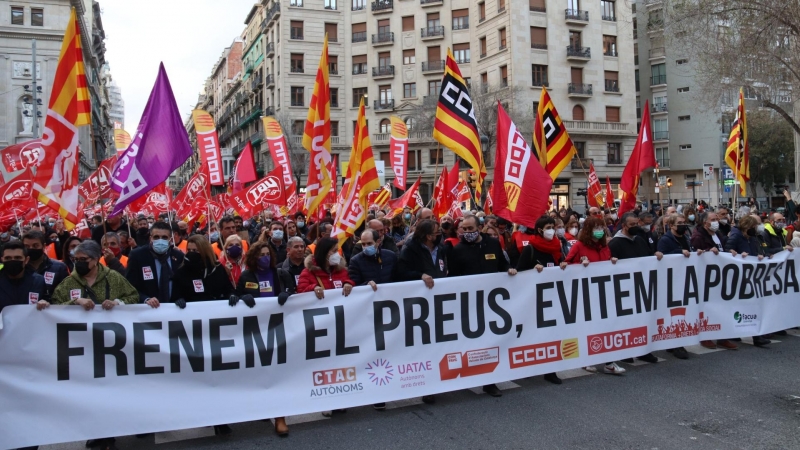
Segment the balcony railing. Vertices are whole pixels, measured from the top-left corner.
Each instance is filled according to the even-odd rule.
[[[273,42],[269,42],[266,46],[266,48],[265,53],[267,57],[269,57],[274,54],[275,50],[275,43]]]
[[[275,84],[275,78],[273,74],[267,74],[265,79],[265,83],[268,87]]]
[[[386,66],[372,67],[372,76],[375,77],[394,76],[394,72],[395,66],[393,65]]]
[[[394,39],[394,32],[386,32],[384,33],[372,34],[372,44],[376,44],[393,43]]]
[[[592,84],[588,84],[568,83],[568,94],[579,95],[592,96]]]
[[[611,21],[616,22],[616,17],[613,15],[610,16],[606,15],[602,15],[602,20],[605,21]]]
[[[360,75],[367,74],[367,69],[366,65],[362,64],[357,64],[359,65],[354,65],[352,69],[352,74],[355,75]]]
[[[421,38],[443,37],[445,31],[444,26],[432,26],[434,27],[421,28]]]
[[[273,116],[275,113],[275,109],[273,106],[269,106],[264,109],[264,116]]]
[[[605,92],[611,92],[618,93],[619,89],[618,80],[610,80],[606,79],[605,82]]]
[[[253,91],[255,90],[263,84],[263,82],[262,78],[258,77],[254,77],[251,81],[250,89]]]
[[[591,52],[589,47],[583,47],[567,46],[567,57],[578,58],[584,58],[591,59]]]
[[[300,66],[291,66],[290,69],[290,73],[304,73],[304,70],[302,65]]]
[[[356,11],[365,10],[366,8],[366,3],[361,3],[353,2],[351,9],[352,11]]]
[[[618,57],[618,54],[616,49],[612,48],[608,48],[603,52],[604,56],[617,57]]]
[[[265,19],[268,23],[270,22],[275,18],[280,15],[280,3],[277,2],[273,4],[273,5],[267,12],[266,19]]]
[[[621,165],[622,163],[622,159],[620,155],[612,154],[607,154],[607,164],[610,165]]]
[[[381,0],[377,1],[371,3],[371,11],[376,12],[391,11],[393,7],[393,0]]]
[[[469,18],[465,17],[463,21],[454,22],[453,25],[452,29],[455,30],[462,30],[469,29]]]
[[[571,161],[571,168],[575,170],[580,170],[581,168],[589,170],[588,169],[593,163],[593,158],[580,158],[576,155]]]
[[[660,103],[653,103],[651,106],[651,112],[655,113],[668,112],[668,106],[667,102],[664,102]]]
[[[374,103],[374,108],[376,111],[385,110],[393,110],[394,108],[394,100],[392,99],[390,100],[385,100],[383,101],[379,100],[375,100]]]
[[[420,0],[420,4],[423,5],[429,5],[442,4],[443,2],[443,0]]]
[[[666,75],[655,75],[657,76],[652,76],[650,79],[650,85],[653,86],[666,84]]]
[[[470,56],[457,56],[455,59],[455,61],[459,64],[465,64],[470,63]]]
[[[446,61],[442,60],[437,60],[433,61],[426,61],[422,62],[422,72],[444,71],[444,66],[445,68]]]
[[[290,39],[297,40],[304,40],[303,31],[302,29],[292,28],[290,34]]]
[[[365,31],[363,32],[353,32],[352,35],[352,41],[353,43],[360,42],[366,42],[367,38],[367,32]]]
[[[669,139],[669,135],[668,131],[654,131],[653,133],[653,137],[654,141],[664,140],[668,140]]]
[[[589,22],[589,16],[588,11],[584,11],[572,9],[565,9],[565,19],[571,21],[576,21]]]

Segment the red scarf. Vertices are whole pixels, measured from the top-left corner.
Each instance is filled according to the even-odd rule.
[[[562,258],[561,243],[557,236],[550,240],[547,240],[543,237],[539,235],[530,235],[530,245],[539,252],[551,254],[555,262],[559,263]]]

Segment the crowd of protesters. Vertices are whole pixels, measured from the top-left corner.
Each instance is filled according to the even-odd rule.
[[[0,234],[0,310],[8,305],[31,304],[41,311],[51,304],[75,305],[91,311],[98,305],[106,311],[127,304],[144,303],[155,309],[171,303],[182,309],[197,301],[227,300],[232,307],[240,302],[251,308],[258,302],[276,301],[282,307],[294,293],[313,292],[321,301],[332,289],[347,297],[355,286],[368,286],[377,291],[382,284],[405,281],[421,282],[431,289],[440,278],[504,272],[511,276],[523,271],[607,261],[678,254],[723,253],[760,260],[800,246],[800,214],[787,191],[786,216],[778,211],[760,215],[750,200],[734,213],[724,206],[713,209],[704,204],[630,211],[618,218],[615,212],[591,206],[585,216],[566,209],[550,211],[528,227],[479,211],[467,211],[457,221],[447,215],[437,220],[431,210],[423,207],[414,213],[408,208],[388,219],[383,211],[371,211],[360,230],[341,245],[331,236],[333,219],[329,217],[315,223],[301,213],[280,220],[268,212],[248,220],[230,215],[203,229],[167,218],[140,216],[128,222],[121,217],[93,218],[90,239],[83,240],[67,233],[61,220],[52,219]],[[737,349],[735,340],[701,341],[705,348]],[[114,437],[87,441],[89,447],[116,449]],[[626,370],[612,360],[601,367],[604,373],[621,376]],[[275,433],[285,437],[289,430],[283,417],[275,419]],[[682,348],[668,350],[675,358],[688,359],[688,352]],[[482,387],[491,397],[503,395],[496,385]],[[755,346],[769,345],[769,336],[754,336]],[[224,424],[214,427],[217,434],[231,434],[231,428]],[[563,383],[555,372],[544,376],[549,383]],[[637,358],[652,363],[658,359],[650,353]],[[422,397],[425,403],[435,403],[434,395]],[[595,373],[599,368],[591,366],[584,369]]]

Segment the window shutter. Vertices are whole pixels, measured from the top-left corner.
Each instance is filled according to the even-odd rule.
[[[611,107],[607,106],[606,109],[606,122],[619,122],[620,120],[620,108],[618,107]]]
[[[415,26],[414,25],[414,16],[407,16],[402,18],[402,31],[414,31]]]
[[[366,32],[367,30],[367,24],[365,23],[356,23],[352,24],[352,31],[353,33]]]
[[[531,42],[532,44],[547,45],[547,39],[546,28],[538,27],[530,27]]]

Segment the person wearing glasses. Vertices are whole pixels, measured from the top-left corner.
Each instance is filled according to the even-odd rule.
[[[127,274],[127,280],[138,290],[140,301],[156,309],[162,302],[169,303],[172,296],[172,281],[173,275],[184,262],[184,253],[172,247],[172,229],[169,224],[162,222],[155,222],[150,230],[150,241],[149,245],[138,247],[132,251],[128,259]]]

